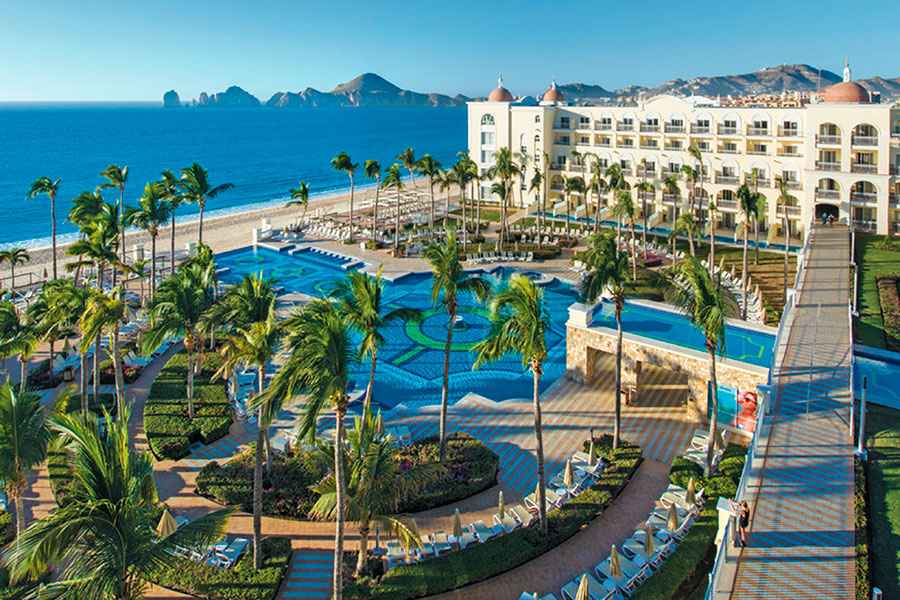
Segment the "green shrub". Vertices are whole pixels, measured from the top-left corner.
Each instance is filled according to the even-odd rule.
[[[444,465],[446,470],[445,475],[427,486],[414,497],[401,504],[397,512],[419,512],[458,501],[496,485],[499,468],[499,457],[481,442],[464,433],[457,433],[448,438]],[[397,459],[410,467],[431,463],[437,463],[439,454],[439,439],[435,436],[417,442],[405,448],[397,449]]]
[[[279,452],[273,454],[271,473],[264,472],[263,514],[298,519],[305,519],[318,497],[309,487],[320,481],[328,471],[329,463],[324,454],[314,451],[298,451],[289,455]],[[196,492],[221,504],[241,507],[244,512],[252,512],[253,473],[255,460],[255,443],[238,456],[224,464],[213,461],[203,467],[197,477]]]
[[[603,475],[596,484],[567,503],[562,508],[548,511],[548,534],[544,537],[536,523],[528,528],[523,528],[459,552],[452,552],[444,556],[414,564],[401,566],[391,570],[378,582],[366,589],[361,589],[364,581],[349,583],[348,589],[353,591],[353,597],[399,600],[423,597],[456,589],[484,580],[510,570],[546,552],[562,543],[602,513],[628,483],[641,462],[641,448],[626,444],[614,451],[610,447],[601,450],[612,458]]]
[[[290,539],[281,537],[263,538],[262,544],[263,564],[259,570],[253,569],[253,553],[250,547],[231,569],[213,567],[186,559],[179,560],[177,568],[161,568],[152,573],[150,580],[160,586],[208,600],[270,600],[275,597],[290,563],[291,549]]]
[[[744,465],[746,448],[731,444],[726,450],[717,472],[709,478],[703,477],[703,470],[696,464],[680,457],[675,459],[669,477],[671,483],[685,487],[692,476],[698,488],[704,488],[705,505],[685,537],[676,550],[650,579],[639,587],[633,598],[637,600],[672,600],[690,597],[692,593],[699,593],[698,588],[706,589],[708,575],[714,562],[716,552],[715,537],[718,530],[718,513],[716,507],[719,497],[733,498],[737,492],[737,488]]]
[[[97,401],[92,394],[88,394],[88,410],[98,415],[102,414],[102,409],[106,409],[111,415],[115,415],[117,410],[117,406],[115,394],[109,393],[100,393]],[[79,412],[81,409],[81,395],[76,393],[71,395],[65,394],[60,395],[57,400],[54,409],[57,413],[64,414]]]
[[[0,510],[0,547],[4,546],[13,540],[15,536],[15,525],[11,514],[7,512]]]
[[[101,360],[100,369],[100,380],[101,384],[115,384],[115,375],[113,365],[111,359]],[[142,367],[123,365],[123,379],[126,384],[134,383],[139,377],[142,371]]]
[[[855,463],[855,479],[856,483],[854,500],[855,514],[856,560],[856,600],[868,600],[871,595],[871,576],[869,544],[868,509],[867,503],[868,493],[866,470],[866,465],[857,459]]]
[[[228,434],[233,420],[233,411],[226,394],[224,382],[220,380],[211,383],[210,378],[221,365],[221,358],[215,353],[204,354],[203,371],[194,377],[194,419],[189,419],[187,415],[186,381],[187,377],[187,356],[184,352],[173,355],[152,385],[144,412],[144,425],[150,449],[157,459],[178,459],[188,455],[190,446],[193,442],[211,443]]]

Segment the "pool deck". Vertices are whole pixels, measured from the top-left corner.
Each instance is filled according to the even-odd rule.
[[[776,368],[775,384],[778,391],[769,430],[762,432],[765,454],[756,465],[748,491],[752,514],[748,546],[738,554],[733,590],[719,588],[712,597],[718,600],[780,598],[809,599],[813,600],[855,598],[855,558],[853,449],[849,432],[851,345],[848,307],[850,294],[849,239],[846,227],[816,227],[797,305],[793,311],[783,360]]]

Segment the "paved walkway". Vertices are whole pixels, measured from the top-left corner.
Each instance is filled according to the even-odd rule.
[[[757,485],[747,490],[755,500],[748,547],[740,554],[732,599],[788,598],[801,599],[846,599],[855,597],[855,545],[853,501],[854,487],[852,448],[849,432],[851,345],[847,308],[850,294],[848,229],[815,227],[798,306],[794,310],[784,358],[777,372],[778,399],[774,407],[765,460]]]

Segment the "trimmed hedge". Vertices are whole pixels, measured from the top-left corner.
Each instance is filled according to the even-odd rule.
[[[324,453],[313,451],[298,451],[288,455],[274,451],[271,474],[264,471],[263,515],[301,519],[305,519],[318,497],[310,488],[324,477],[331,465]],[[196,492],[220,504],[236,506],[246,512],[252,512],[253,473],[255,460],[255,442],[235,458],[223,464],[214,461],[205,465],[198,474],[196,481]]]
[[[871,558],[869,550],[868,503],[868,494],[866,465],[856,458],[854,464],[856,485],[854,498],[855,516],[856,564],[856,600],[868,600],[871,596]]]
[[[614,451],[608,446],[594,448],[598,455],[609,457],[609,464],[598,482],[563,506],[548,512],[548,535],[542,535],[537,524],[493,539],[485,543],[422,562],[398,567],[389,571],[378,583],[368,579],[357,582],[350,582],[346,591],[347,597],[400,600],[424,597],[460,588],[493,577],[534,559],[562,543],[600,515],[627,485],[642,460],[641,448],[626,444]]]
[[[499,457],[481,442],[464,433],[459,432],[448,437],[444,466],[447,470],[442,477],[427,486],[418,494],[400,505],[397,512],[402,513],[420,512],[462,500],[496,485],[499,468]],[[438,463],[439,449],[439,438],[435,436],[421,440],[405,448],[398,449],[396,458],[411,467],[431,463]]]
[[[111,393],[101,393],[96,400],[92,394],[88,394],[88,410],[98,415],[102,415],[101,408],[105,408],[111,415],[115,415],[117,411],[117,406],[115,394]],[[72,394],[70,395],[62,395],[57,399],[54,409],[57,413],[63,414],[80,412],[81,408],[81,394]]]
[[[900,274],[878,275],[876,281],[885,334],[890,348],[897,348],[900,344],[900,288]]]
[[[208,600],[270,600],[275,597],[289,566],[292,551],[290,539],[282,537],[272,537],[262,539],[263,564],[260,570],[253,569],[253,552],[250,546],[234,567],[228,569],[213,567],[186,559],[179,559],[177,568],[161,568],[151,574],[150,580],[160,586]]]
[[[733,498],[736,494],[745,459],[746,448],[731,444],[727,449],[716,473],[709,478],[704,478],[702,467],[681,457],[675,458],[669,477],[671,483],[685,487],[692,476],[698,488],[703,488],[706,501],[704,507],[686,535],[675,551],[649,580],[640,586],[632,597],[635,600],[660,600],[688,598],[706,588],[708,575],[714,562],[716,553],[715,537],[718,530],[718,514],[716,507],[719,496]]]
[[[194,420],[187,417],[186,381],[187,377],[187,355],[183,351],[171,357],[152,385],[144,411],[144,426],[150,449],[157,459],[179,459],[188,455],[191,444],[199,441],[205,444],[211,443],[227,435],[233,422],[233,411],[228,399],[223,381],[210,382],[210,378],[221,365],[221,357],[214,353],[204,353],[203,370],[194,377]]]

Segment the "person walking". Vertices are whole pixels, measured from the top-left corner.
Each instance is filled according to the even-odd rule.
[[[750,509],[747,501],[741,501],[738,505],[738,523],[740,542],[742,547],[746,547],[747,543],[747,538],[750,519]]]

